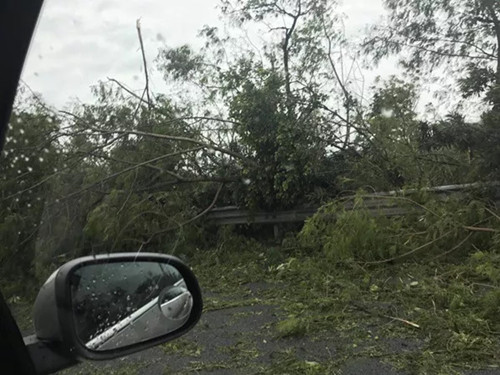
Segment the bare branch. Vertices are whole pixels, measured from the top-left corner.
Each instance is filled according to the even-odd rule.
[[[107,77],[108,81],[112,82],[118,85],[118,86],[137,99],[147,105],[150,105],[150,103],[127,87],[123,84],[117,80],[113,78]]]
[[[136,22],[136,27],[140,44],[141,51],[142,55],[144,69],[145,75],[145,86],[144,90],[146,94],[147,100],[148,108],[151,109],[151,104],[152,102],[150,97],[149,88],[149,81],[148,72],[144,47],[142,36],[140,23],[140,19],[139,18]]]
[[[238,153],[215,145],[206,143],[192,138],[180,136],[174,136],[162,134],[144,132],[140,131],[111,131],[103,130],[96,128],[90,127],[89,130],[105,134],[125,134],[141,136],[178,141],[193,143],[201,146],[205,148],[212,149],[228,155],[232,156],[245,162],[248,164],[255,165],[253,161]]]
[[[200,213],[194,217],[184,222],[179,224],[175,227],[166,228],[166,229],[158,231],[152,234],[152,237],[161,234],[178,229],[182,228],[182,227],[195,221],[207,214],[215,205],[216,204],[221,191],[225,183],[221,183],[219,186],[217,191],[210,205],[204,210]]]
[[[176,152],[160,156],[134,165],[128,168],[126,168],[118,172],[112,174],[98,181],[88,185],[82,188],[59,199],[60,200],[65,200],[75,196],[81,193],[99,185],[109,180],[131,171],[138,168],[173,156],[185,153],[195,151],[192,149],[187,150],[183,150]]]

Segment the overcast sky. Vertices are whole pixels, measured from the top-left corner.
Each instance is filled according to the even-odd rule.
[[[219,0],[185,0],[179,1],[161,0],[46,0],[23,74],[23,80],[35,91],[41,94],[50,104],[60,108],[70,100],[78,99],[85,102],[92,99],[89,87],[99,80],[104,80],[108,77],[114,77],[134,88],[139,89],[143,86],[142,63],[135,26],[137,18],[141,19],[142,31],[148,59],[151,68],[159,48],[163,45],[197,44],[196,37],[198,31],[203,25],[220,26],[219,12],[216,8]],[[353,35],[378,19],[383,13],[382,0],[347,0],[340,8],[348,17],[345,23],[347,33]],[[161,77],[155,77],[156,88],[161,90]],[[368,81],[378,73],[367,73]],[[382,70],[391,71],[393,66],[383,66]]]

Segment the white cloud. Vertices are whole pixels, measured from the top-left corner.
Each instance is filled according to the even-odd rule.
[[[164,42],[173,45],[193,42],[199,29],[206,23],[216,23],[218,18],[216,8],[217,0],[187,0],[179,1],[153,0],[129,1],[107,0],[73,0],[69,1],[49,0],[45,3],[23,74],[23,80],[39,93],[51,104],[61,107],[72,97],[77,97],[84,101],[91,99],[90,86],[109,76],[119,77],[132,86],[138,82],[133,78],[141,75],[142,63],[136,29],[136,19],[141,18],[142,32],[149,62],[151,66],[159,48]]]
[[[142,63],[136,31],[136,19],[141,18],[142,32],[146,49],[149,67],[152,71],[158,50],[163,45],[197,44],[196,39],[197,33],[203,25],[220,25],[218,7],[219,0],[185,0],[181,1],[165,0],[46,0],[43,11],[23,74],[23,80],[51,104],[61,108],[71,98],[78,98],[84,101],[91,100],[90,86],[107,77],[115,77],[133,88],[140,89],[143,83]],[[338,10],[348,16],[345,22],[348,35],[357,35],[367,24],[375,21],[382,13],[381,0],[346,0]],[[155,86],[161,89],[160,74],[155,74]],[[393,65],[381,69],[392,71]],[[372,73],[368,73],[367,81],[371,81]]]

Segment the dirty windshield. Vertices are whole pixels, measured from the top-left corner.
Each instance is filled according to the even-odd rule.
[[[202,288],[205,308],[200,323],[186,336],[132,357],[105,363],[83,363],[65,373],[125,374],[500,374],[500,172],[500,3],[496,0],[305,0],[65,1],[46,0],[19,86],[0,165],[0,285],[24,334],[33,333],[31,306],[39,288],[53,271],[71,259],[88,255],[124,252],[152,252],[176,255],[192,267]]]

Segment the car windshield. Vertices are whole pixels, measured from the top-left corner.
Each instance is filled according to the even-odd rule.
[[[496,0],[306,0],[64,1],[46,0],[19,85],[0,162],[0,285],[24,334],[32,333],[31,307],[39,287],[61,264],[81,256],[123,252],[172,254],[187,262],[198,276],[206,307],[200,323],[186,336],[145,354],[101,365],[82,364],[66,372],[136,373],[391,374],[496,374],[500,365],[500,213],[496,206],[500,196],[500,2]],[[134,310],[150,300],[139,300]],[[83,334],[90,341],[95,331]]]

